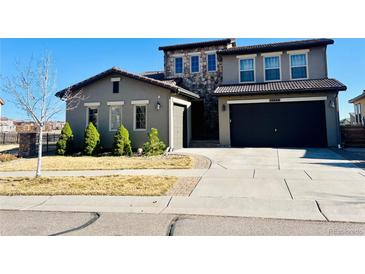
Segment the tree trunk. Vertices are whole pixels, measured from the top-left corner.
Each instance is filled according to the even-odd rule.
[[[43,139],[43,126],[40,126],[39,129],[39,138],[38,155],[37,166],[36,177],[40,177],[41,175],[42,157]]]

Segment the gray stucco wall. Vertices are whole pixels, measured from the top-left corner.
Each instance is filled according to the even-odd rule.
[[[101,145],[106,148],[111,148],[113,143],[113,138],[116,131],[109,131],[109,107],[106,102],[121,101],[125,101],[122,110],[122,122],[129,132],[133,148],[140,147],[147,141],[147,134],[152,127],[159,129],[159,137],[168,145],[169,143],[169,101],[171,94],[169,90],[136,80],[130,78],[114,75],[100,80],[84,88],[83,91],[87,98],[79,104],[76,109],[66,111],[66,119],[71,125],[74,135],[76,147],[82,148],[84,132],[86,125],[86,115],[87,107],[84,106],[84,103],[93,102],[100,102],[99,111],[99,116],[98,129],[101,134]],[[134,116],[134,107],[131,103],[132,100],[149,100],[147,107],[147,131],[133,131]],[[121,77],[119,93],[113,94],[111,77]],[[156,110],[156,105],[158,99],[161,104],[161,110]]]
[[[319,79],[327,77],[327,68],[326,51],[326,47],[316,47],[309,50],[308,55],[308,73],[309,79]],[[223,84],[239,84],[239,59],[236,57],[241,55],[229,55],[227,56],[223,56],[222,63],[223,61]],[[281,60],[281,73],[282,81],[286,81],[290,80],[290,60],[287,51],[282,51]],[[255,59],[255,63],[256,82],[264,82],[263,56],[258,53]]]
[[[340,142],[339,129],[338,102],[336,95],[338,93],[330,92],[322,92],[320,93],[313,93],[289,95],[266,95],[262,96],[258,95],[252,96],[225,96],[219,97],[218,103],[219,111],[219,132],[220,144],[223,146],[230,146],[230,136],[229,105],[227,102],[229,100],[239,100],[262,99],[287,98],[298,97],[312,97],[327,96],[327,100],[325,102],[326,126],[327,130],[327,138],[328,146],[332,147],[336,147]],[[331,107],[330,104],[331,101],[336,103],[336,108]],[[223,111],[223,105],[225,105],[225,111]]]

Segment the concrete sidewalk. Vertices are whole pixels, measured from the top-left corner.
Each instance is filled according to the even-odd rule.
[[[184,197],[162,196],[153,197],[121,196],[0,196],[0,209],[5,210],[26,210],[49,211],[78,212],[111,212],[134,213],[176,214],[197,215],[222,216],[249,217],[289,219],[303,220],[332,221],[359,222],[365,222],[365,207],[364,203],[335,202],[302,200],[279,200],[247,198],[195,197]]]

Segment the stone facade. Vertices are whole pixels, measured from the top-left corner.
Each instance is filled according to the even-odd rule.
[[[36,155],[36,149],[37,133],[20,133],[19,144],[19,153],[18,151],[19,157],[31,157]]]
[[[227,45],[209,46],[196,48],[169,50],[164,51],[164,65],[165,79],[170,79],[181,78],[182,82],[178,84],[187,89],[196,93],[200,96],[203,103],[203,124],[199,125],[202,132],[202,136],[207,139],[218,139],[218,102],[216,97],[211,94],[222,81],[223,70],[222,59],[218,54],[216,57],[217,67],[216,71],[212,71],[208,72],[207,65],[207,54],[210,54],[219,50],[228,48],[232,46],[232,44]],[[190,66],[190,57],[193,55],[199,55],[200,57],[199,61],[200,69],[199,73],[191,73]],[[176,75],[175,72],[175,57],[183,57],[183,73]],[[193,127],[193,131],[198,130]]]

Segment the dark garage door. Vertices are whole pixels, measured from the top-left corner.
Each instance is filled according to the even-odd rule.
[[[231,145],[235,147],[323,147],[327,146],[325,111],[324,101],[312,101],[308,102],[293,102],[271,103],[243,104],[230,104],[230,122]]]

